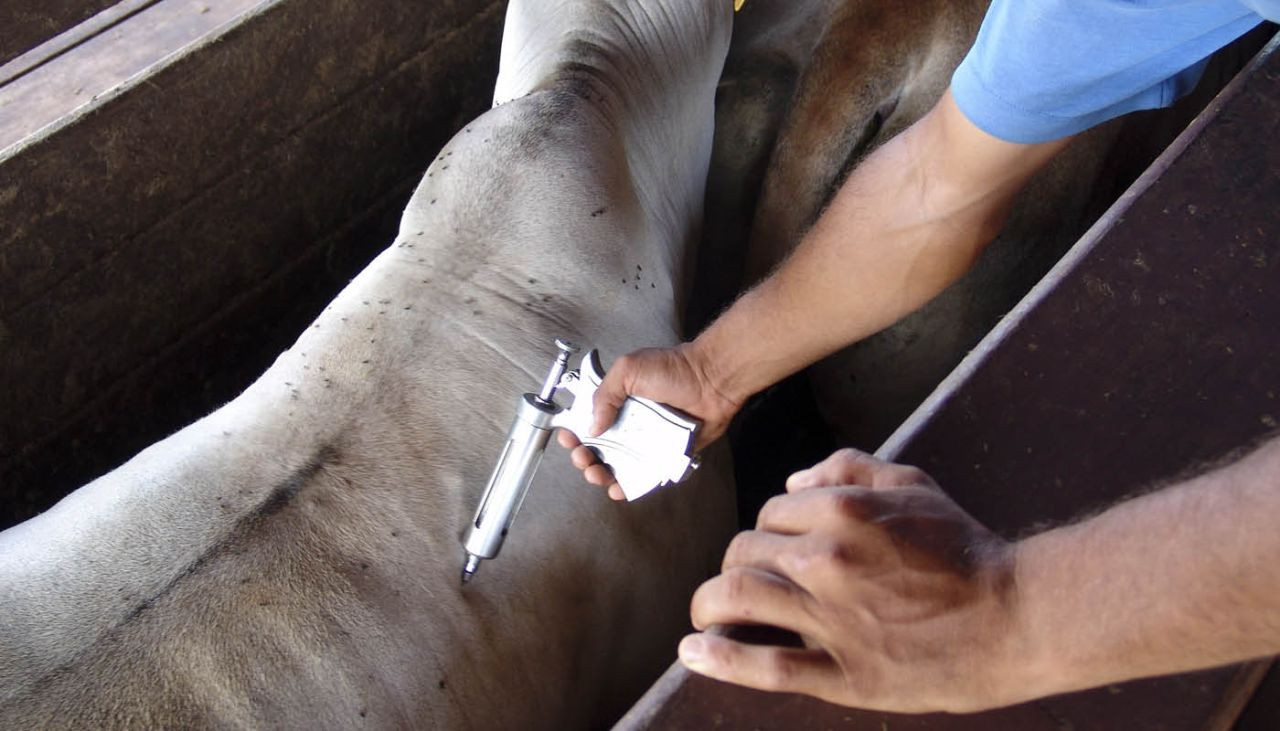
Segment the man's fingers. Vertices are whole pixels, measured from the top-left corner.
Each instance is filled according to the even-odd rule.
[[[679,645],[680,660],[689,670],[723,681],[767,691],[804,693],[811,695],[831,696],[834,688],[841,683],[838,665],[825,651],[745,644],[728,638],[701,633],[686,636]]]
[[[609,468],[601,464],[596,463],[586,467],[583,471],[584,478],[590,483],[602,487],[608,487],[616,482]]]
[[[812,488],[848,485],[872,486],[878,472],[891,465],[876,458],[871,455],[852,448],[845,448],[839,450],[812,467],[792,474],[786,481],[787,492],[796,492]]]
[[[570,454],[571,465],[582,471],[584,478],[590,483],[598,486],[610,488],[609,493],[615,500],[623,497],[620,488],[617,484],[611,469],[598,461],[597,455],[588,447],[579,445]]]
[[[846,526],[852,521],[866,521],[874,518],[881,501],[869,488],[853,486],[836,488],[810,489],[774,497],[767,501],[758,514],[756,530],[788,535],[799,535],[810,531],[821,525],[828,525],[834,522]]]
[[[821,462],[808,469],[793,473],[787,480],[785,485],[788,492],[795,493],[815,488],[854,485],[880,490],[917,485],[922,485],[936,488],[936,483],[925,473],[914,467],[887,462],[855,449],[846,448],[837,451]]]
[[[564,449],[572,450],[582,444],[575,434],[567,429],[562,428],[557,430],[557,441]]]
[[[722,565],[722,572],[737,567],[750,567],[784,575],[777,558],[784,553],[796,539],[795,536],[757,530],[741,532],[733,539],[726,550]]]
[[[747,567],[734,567],[704,583],[694,594],[690,612],[693,625],[700,630],[713,625],[750,624],[769,625],[808,635],[816,628],[816,623],[809,611],[811,599],[807,592],[783,577],[765,570]]]
[[[598,463],[598,459],[593,451],[585,446],[577,445],[570,453],[570,462],[578,470],[584,471],[589,467]]]
[[[582,472],[585,480],[592,484],[603,487],[607,487],[609,496],[615,500],[623,500],[625,497],[610,468],[600,463],[596,454],[589,448],[583,445],[572,433],[562,429],[558,438],[561,445],[570,449],[570,461],[573,466]]]

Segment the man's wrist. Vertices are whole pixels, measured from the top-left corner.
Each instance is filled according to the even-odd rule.
[[[749,358],[744,359],[739,346],[741,342],[723,333],[714,324],[685,346],[687,356],[704,380],[704,385],[733,408],[735,412],[754,394],[771,384],[771,382],[761,382],[763,374],[753,367]]]
[[[752,396],[785,377],[797,368],[785,365],[796,358],[798,342],[778,342],[776,317],[778,312],[775,275],[747,292],[690,343],[691,355],[701,365],[711,387],[725,399],[739,406]]]
[[[1018,686],[1007,689],[1015,702],[1056,694],[1076,689],[1068,668],[1071,661],[1072,637],[1062,637],[1062,631],[1070,632],[1070,627],[1063,628],[1051,612],[1044,611],[1046,603],[1053,604],[1064,600],[1054,588],[1060,583],[1061,576],[1055,577],[1054,558],[1060,549],[1061,528],[1020,540],[1013,545],[1014,567],[1011,632],[1013,636],[1011,665],[1002,671],[1004,678]]]
[[[972,647],[973,654],[960,661],[972,674],[963,702],[951,710],[968,712],[1006,706],[1051,694],[1056,670],[1052,665],[1053,655],[1048,651],[1044,629],[1037,621],[1026,600],[1023,583],[1026,573],[1023,543],[1007,543],[997,539],[989,547],[975,546],[969,548],[979,568],[975,580],[985,585],[985,611],[978,614],[982,626],[974,626],[967,631],[985,639]]]
[[[685,343],[681,347],[685,357],[697,375],[704,389],[717,399],[716,407],[730,417],[739,410],[744,402],[752,394],[731,390],[726,380],[724,355],[711,348],[706,340],[695,338],[695,340]]]

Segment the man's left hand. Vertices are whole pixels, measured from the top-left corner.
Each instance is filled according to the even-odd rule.
[[[693,598],[691,613],[694,626],[702,631],[712,625],[763,624],[790,630],[804,638],[804,649],[751,645],[703,632],[684,638],[679,657],[689,669],[721,680],[765,690],[804,693],[838,704],[897,712],[973,711],[1021,700],[1017,687],[1024,632],[1018,622],[1014,546],[992,533],[957,506],[920,470],[888,463],[847,448],[787,480],[787,494],[772,498],[760,512],[756,530],[739,533],[727,550],[722,574],[702,585]]]

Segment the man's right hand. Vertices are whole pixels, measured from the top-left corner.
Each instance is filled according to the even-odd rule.
[[[635,351],[618,359],[608,370],[595,395],[593,407],[594,422],[589,436],[597,436],[612,425],[623,402],[630,395],[641,396],[679,409],[703,422],[694,449],[701,449],[723,434],[741,403],[723,392],[715,383],[713,368],[696,345],[688,343],[671,348],[652,348]],[[590,483],[607,487],[611,498],[621,501],[624,497],[610,470],[599,461],[591,450],[581,444],[578,436],[562,429],[558,436],[559,444],[571,450],[571,461]]]
[[[968,120],[948,91],[929,114],[870,154],[852,173],[791,255],[767,278],[744,294],[693,342],[672,348],[641,350],[623,357],[609,370],[594,399],[595,435],[611,424],[627,395],[643,396],[684,411],[704,421],[701,446],[721,435],[745,398],[849,344],[882,330],[929,301],[965,273],[1002,225],[1014,198],[1026,182],[1067,143],[1067,139],[1029,145],[1007,142],[991,136]],[[592,483],[609,486],[612,497],[623,498],[607,469],[575,437],[561,431],[560,443],[573,450],[572,461]]]

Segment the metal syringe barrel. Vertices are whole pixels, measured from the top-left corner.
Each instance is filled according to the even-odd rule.
[[[550,421],[558,411],[554,404],[542,403],[534,394],[524,394],[520,401],[517,413],[506,439],[504,447],[464,540],[464,546],[469,558],[490,559],[497,557],[510,526],[526,495],[551,435]]]
[[[538,395],[525,393],[518,403],[517,414],[509,431],[501,454],[488,482],[474,517],[463,539],[466,556],[461,578],[465,584],[478,569],[480,561],[497,557],[509,529],[524,500],[553,430],[551,420],[561,411],[554,401],[556,389],[567,368],[568,357],[579,349],[565,340],[556,339],[558,354]]]

